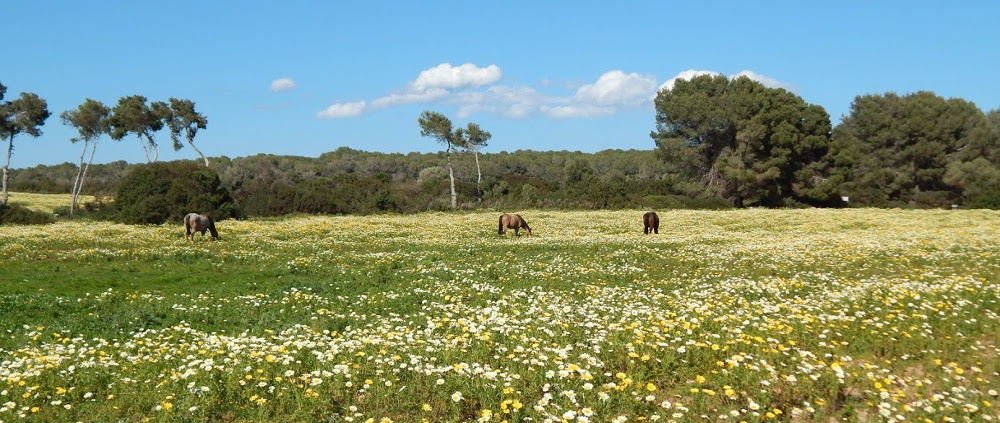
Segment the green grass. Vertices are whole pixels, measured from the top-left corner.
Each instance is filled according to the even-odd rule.
[[[911,420],[998,419],[997,335],[1000,331],[1000,213],[988,211],[790,210],[675,211],[661,213],[661,234],[644,237],[638,211],[564,212],[520,211],[533,226],[535,237],[496,236],[496,213],[436,213],[413,216],[309,217],[219,222],[222,241],[185,241],[180,226],[135,226],[67,221],[40,227],[0,227],[0,420],[71,421],[450,421],[548,419],[696,421],[883,421],[898,415]]]
[[[24,206],[29,209],[52,214],[57,208],[70,206],[72,196],[69,194],[44,194],[20,192],[9,192],[8,202],[12,204],[19,204]],[[78,200],[79,204],[95,201],[96,197],[89,195],[81,195]]]

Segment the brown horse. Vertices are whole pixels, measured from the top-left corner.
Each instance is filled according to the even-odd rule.
[[[659,220],[658,215],[654,212],[648,212],[643,215],[644,230],[644,234],[648,234],[651,232],[658,235]]]
[[[526,231],[528,236],[532,236],[532,231],[525,220],[521,216],[516,214],[512,215],[504,213],[499,216],[499,227],[498,231],[499,235],[504,235],[506,229],[515,229],[515,236],[519,236],[519,229],[524,228]]]
[[[219,237],[214,221],[207,215],[195,213],[189,213],[183,218],[185,230],[185,238],[193,240],[195,232],[201,232],[202,236],[204,237],[206,231],[210,231],[211,235],[213,239],[218,239]]]

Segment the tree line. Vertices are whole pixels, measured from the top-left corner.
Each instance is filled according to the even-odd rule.
[[[984,112],[964,99],[946,99],[926,90],[902,96],[894,93],[856,96],[845,119],[834,129],[825,110],[785,90],[766,87],[745,77],[733,78],[706,75],[676,82],[672,89],[659,92],[656,98],[656,129],[651,134],[664,160],[672,166],[670,172],[684,177],[687,193],[728,199],[738,206],[762,206],[773,207],[803,204],[818,206],[839,206],[845,203],[881,207],[907,206],[946,207],[952,204],[1000,208],[1000,110]]]
[[[163,129],[167,127],[175,151],[183,148],[182,137],[208,166],[208,159],[193,143],[198,130],[207,128],[207,118],[195,110],[195,104],[192,100],[172,98],[167,101],[150,101],[142,95],[133,95],[120,98],[115,106],[110,108],[99,101],[88,98],[75,109],[62,112],[59,116],[63,124],[74,127],[78,132],[78,136],[70,139],[72,143],[83,143],[76,175],[70,189],[71,196],[70,213],[74,212],[90,166],[93,162],[99,138],[105,135],[118,142],[131,134],[137,137],[149,164],[158,161],[158,145],[154,136]],[[6,160],[3,170],[2,194],[0,194],[0,205],[6,206],[8,197],[9,168],[14,145],[14,137],[22,133],[36,137],[41,136],[41,128],[50,115],[46,101],[33,93],[21,93],[20,98],[10,101],[3,101],[7,88],[0,83],[0,134],[8,143]],[[89,149],[89,159],[85,161]]]
[[[688,208],[829,206],[934,207],[962,206],[1000,208],[1000,110],[985,112],[966,100],[943,98],[931,92],[868,94],[856,97],[847,116],[834,128],[826,111],[783,89],[769,88],[749,79],[707,75],[677,82],[655,96],[655,128],[650,134],[657,148],[646,151],[608,150],[596,153],[527,151],[480,153],[493,135],[473,122],[456,129],[449,118],[433,110],[422,112],[414,129],[446,146],[441,153],[385,154],[341,148],[316,158],[265,155],[231,159],[224,156],[209,160],[195,148],[213,179],[198,171],[204,181],[218,185],[205,188],[232,203],[220,209],[234,216],[272,216],[293,213],[335,213],[410,212],[478,207],[612,208],[621,207]],[[93,180],[90,193],[116,198],[137,168],[156,163],[156,132],[168,127],[175,150],[183,147],[182,139],[194,148],[194,137],[208,123],[188,99],[148,103],[144,96],[123,97],[113,109],[89,98],[77,109],[61,113],[62,122],[77,128],[84,145],[78,165],[38,166],[13,172],[10,182],[16,191],[73,192],[72,212],[86,176]],[[8,165],[13,137],[22,133],[37,136],[48,114],[44,101],[28,92],[16,100],[0,103],[0,133],[8,142]],[[116,140],[135,134],[147,155],[147,165],[131,165],[121,162],[91,166],[96,139],[105,134]],[[4,193],[7,189],[8,169],[4,167]],[[181,175],[185,173],[160,169],[164,174]]]

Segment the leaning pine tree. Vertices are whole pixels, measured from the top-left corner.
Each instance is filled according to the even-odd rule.
[[[20,97],[14,100],[0,103],[0,138],[6,139],[7,143],[6,161],[2,169],[2,189],[0,189],[0,206],[7,206],[8,198],[9,167],[14,147],[13,141],[16,135],[24,133],[36,138],[41,135],[41,127],[50,114],[47,108],[47,102],[34,93],[21,93]],[[0,83],[0,101],[7,89]]]
[[[440,142],[445,143],[447,147],[446,151],[447,165],[450,183],[450,187],[451,209],[457,209],[457,196],[455,188],[455,182],[453,169],[451,161],[451,154],[456,142],[458,134],[452,131],[452,122],[441,113],[428,111],[424,111],[418,120],[421,130],[421,136],[435,138]]]
[[[78,130],[79,136],[71,139],[73,143],[83,140],[83,148],[81,153],[77,176],[74,180],[71,195],[70,214],[74,213],[79,200],[79,196],[82,191],[87,172],[96,152],[97,142],[101,135],[109,132],[109,119],[111,112],[109,108],[99,101],[88,99],[75,110],[64,111],[60,116],[63,123],[74,127]],[[88,148],[90,149],[90,158],[85,164],[84,161]]]

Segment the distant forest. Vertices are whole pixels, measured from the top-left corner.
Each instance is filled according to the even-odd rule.
[[[443,153],[392,154],[361,151],[343,147],[315,158],[294,156],[260,155],[231,159],[227,157],[209,158],[210,168],[218,173],[222,187],[228,191],[245,216],[274,216],[292,213],[368,213],[382,211],[409,212],[450,209],[448,179]],[[679,180],[669,175],[667,164],[652,150],[606,150],[599,153],[522,151],[480,154],[483,200],[479,203],[476,187],[476,168],[472,154],[458,154],[453,157],[456,185],[461,207],[613,208],[646,206],[681,207],[728,207],[730,202],[719,199],[690,200],[677,187]],[[51,166],[40,165],[11,172],[12,191],[48,193],[69,193],[78,168],[73,163]],[[126,176],[134,168],[147,165],[118,162],[90,165],[85,193],[102,197],[114,197]]]
[[[707,75],[677,81],[671,89],[657,93],[650,150],[607,150],[595,153],[526,151],[481,153],[492,134],[474,123],[456,130],[446,116],[425,110],[419,120],[421,136],[436,138],[444,147],[440,153],[387,154],[341,148],[314,158],[263,154],[240,158],[217,157],[157,164],[152,133],[167,126],[176,149],[193,144],[196,132],[207,127],[208,118],[194,111],[194,102],[175,99],[146,106],[143,96],[124,97],[113,110],[89,99],[76,111],[62,114],[63,121],[80,129],[82,140],[108,133],[115,140],[129,133],[138,134],[150,163],[132,165],[122,162],[89,166],[82,193],[116,201],[84,205],[86,212],[110,203],[121,209],[117,219],[154,223],[191,210],[212,210],[229,216],[275,216],[294,213],[346,214],[388,212],[404,213],[459,208],[627,208],[825,207],[1000,208],[1000,110],[984,111],[965,99],[946,99],[926,90],[904,95],[891,93],[858,95],[840,124],[834,127],[826,111],[783,89],[769,88],[749,79]],[[67,194],[80,190],[74,185],[81,165],[67,164],[11,170],[9,186],[14,191]],[[6,139],[21,133],[35,136],[48,115],[44,101],[24,94],[21,99],[5,103],[0,110],[10,116],[38,116],[34,120],[15,119],[0,127]],[[138,204],[124,204],[126,197]]]

